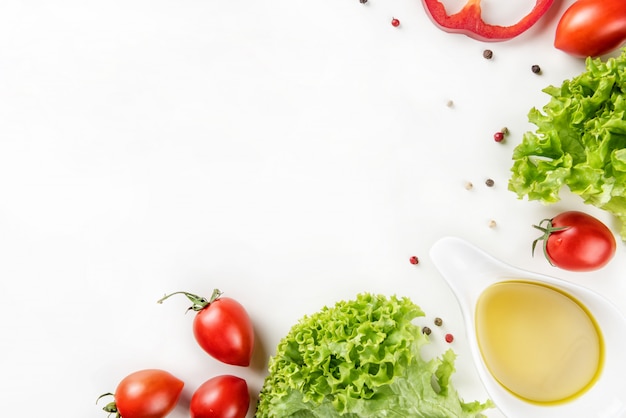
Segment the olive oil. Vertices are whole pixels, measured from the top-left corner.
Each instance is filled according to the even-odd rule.
[[[529,402],[543,404],[557,404],[573,399],[590,388],[599,376],[603,364],[604,350],[602,337],[596,322],[586,308],[571,296],[553,287],[528,281],[511,280],[497,283],[484,290],[476,305],[476,331],[478,344],[485,364],[495,379],[511,393]]]

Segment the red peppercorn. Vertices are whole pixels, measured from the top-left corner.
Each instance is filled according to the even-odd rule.
[[[500,131],[499,131],[494,134],[494,139],[496,142],[500,142],[503,141],[504,137],[504,133]]]
[[[445,337],[445,341],[449,343],[452,343],[454,339],[453,335],[451,334],[446,334]]]
[[[396,18],[392,18],[391,23],[392,26],[397,27],[400,25],[400,21]]]
[[[419,260],[417,256],[411,256],[409,260],[411,264],[416,265],[419,263]]]

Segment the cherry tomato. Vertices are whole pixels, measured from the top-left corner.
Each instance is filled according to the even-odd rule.
[[[105,412],[115,413],[117,418],[163,418],[175,408],[185,383],[168,372],[158,369],[147,369],[132,373],[120,381],[114,394],[108,393],[101,396],[114,395],[114,401],[108,404],[103,408]]]
[[[606,225],[597,219],[587,214],[576,211],[568,211],[560,214],[551,219],[543,219],[539,225],[533,225],[545,234],[536,240],[532,244],[533,253],[538,241],[543,240],[544,254],[551,264],[563,269],[573,271],[587,271],[596,270],[606,265],[614,256],[616,249],[615,237]]]
[[[210,379],[203,383],[193,394],[190,403],[190,414],[191,418],[245,418],[250,404],[250,397],[247,384],[245,380],[236,376],[226,375],[222,375]]]
[[[554,44],[556,48],[575,56],[582,57],[596,57],[610,52],[621,46],[626,40],[626,0],[577,0],[563,14],[557,26]]]
[[[254,330],[250,319],[244,307],[234,299],[221,297],[221,292],[215,289],[211,298],[207,299],[187,292],[176,292],[165,296],[157,302],[161,303],[166,299],[175,294],[183,294],[193,303],[189,309],[197,312],[193,324],[194,335],[199,345],[209,354],[218,360],[228,364],[242,366],[249,366],[254,346]]]

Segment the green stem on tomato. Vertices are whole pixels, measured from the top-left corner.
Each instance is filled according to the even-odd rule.
[[[166,295],[157,301],[157,303],[162,304],[164,300],[165,300],[174,295],[179,294],[183,294],[192,302],[192,306],[190,306],[187,310],[200,311],[205,308],[220,297],[223,293],[218,289],[214,289],[213,293],[210,299],[190,293],[189,292],[179,291]]]
[[[543,241],[543,252],[545,257],[553,267],[554,265],[547,251],[547,247],[548,239],[552,233],[565,230],[569,228],[569,226],[557,227],[553,227],[552,223],[552,219],[548,218],[543,220],[537,225],[533,225],[533,227],[543,232],[543,235],[539,237],[532,242],[532,255],[534,256],[535,249],[539,240]],[[542,225],[547,224],[546,227]]]
[[[109,403],[102,408],[105,412],[109,413],[109,416],[114,413],[116,418],[122,418],[121,414],[120,414],[115,401],[114,399],[113,401]],[[110,393],[105,393],[101,395],[97,398],[96,403],[97,404],[100,399],[106,396],[115,396],[114,394],[109,392]]]

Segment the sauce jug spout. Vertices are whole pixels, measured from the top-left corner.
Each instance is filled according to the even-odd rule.
[[[431,247],[430,254],[431,259],[462,305],[471,306],[483,289],[492,283],[501,275],[511,271],[512,267],[508,266],[464,240],[456,237],[444,237],[439,240]]]

